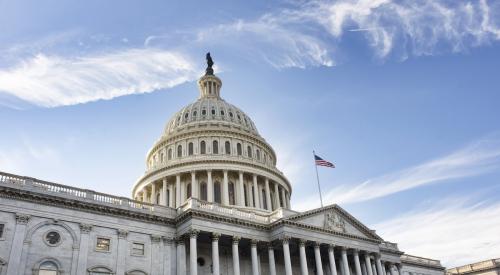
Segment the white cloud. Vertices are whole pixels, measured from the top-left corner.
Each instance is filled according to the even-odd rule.
[[[399,217],[371,226],[385,239],[399,243],[399,248],[409,254],[442,260],[442,264],[449,268],[487,259],[497,258],[500,254],[500,239],[497,234],[500,230],[500,203],[488,204],[483,203],[469,204],[461,198],[443,200],[442,202],[425,209],[404,213]]]
[[[325,193],[323,197],[327,204],[336,203],[351,203],[365,201],[386,196],[403,191],[427,185],[440,183],[449,180],[467,177],[484,173],[500,167],[500,137],[493,135],[491,137],[480,140],[458,151],[448,155],[416,166],[368,180],[356,185],[344,185],[331,189]],[[316,196],[303,199],[300,203],[295,206],[299,209],[307,209],[312,205],[316,205]]]
[[[175,52],[150,48],[142,49],[129,49],[106,54],[69,58],[39,54],[32,58],[23,61],[11,68],[0,70],[0,91],[36,105],[47,107],[78,104],[103,99],[109,99],[124,95],[149,92],[160,89],[171,87],[193,79],[197,76],[197,70],[187,57]]]
[[[344,37],[346,31],[358,31],[364,35],[370,47],[374,49],[376,56],[384,58],[395,52],[401,57],[405,58],[409,55],[430,55],[444,51],[459,52],[466,50],[470,47],[477,46],[500,40],[500,28],[495,20],[498,16],[495,12],[500,6],[497,2],[492,4],[485,0],[475,1],[461,1],[409,0],[403,1],[381,0],[340,0],[338,1],[306,1],[293,8],[266,14],[254,20],[246,21],[240,20],[230,24],[224,24],[208,30],[199,31],[199,38],[204,41],[213,41],[217,43],[238,43],[238,47],[247,47],[246,41],[251,42],[252,47],[272,65],[278,68],[316,66],[331,66],[335,64],[337,48],[342,51],[340,43]]]

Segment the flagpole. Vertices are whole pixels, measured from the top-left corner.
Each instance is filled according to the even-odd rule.
[[[323,207],[322,195],[321,190],[320,184],[318,171],[317,167],[318,165],[316,163],[316,157],[314,149],[313,151],[314,163],[316,172],[318,188],[319,192],[321,207]]]

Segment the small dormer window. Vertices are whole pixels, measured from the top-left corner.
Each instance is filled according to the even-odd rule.
[[[211,114],[213,115],[217,114],[216,113],[215,109],[212,109]]]
[[[222,111],[220,112],[221,116],[224,116],[225,115],[224,110],[220,110]]]
[[[203,108],[202,113],[203,116],[206,115],[206,110],[204,109]]]
[[[196,117],[197,116],[197,112],[196,109],[193,113],[193,117]]]
[[[241,120],[241,117],[238,113],[237,116],[238,120]]]
[[[229,115],[232,119],[233,117],[233,113],[231,112],[229,112]]]
[[[184,117],[187,119],[189,115],[188,113],[185,113]]]

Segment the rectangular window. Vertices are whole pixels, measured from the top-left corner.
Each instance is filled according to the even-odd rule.
[[[132,245],[132,255],[135,255],[144,256],[144,252],[145,252],[144,248],[144,244],[142,243],[135,243],[135,241]]]
[[[4,224],[0,224],[0,239],[3,238],[4,231],[5,225]]]
[[[110,251],[110,239],[106,238],[99,238],[101,237],[97,238],[96,249],[98,251]]]

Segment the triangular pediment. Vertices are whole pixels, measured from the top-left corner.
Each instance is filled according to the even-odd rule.
[[[376,239],[382,240],[377,234],[364,225],[343,209],[337,205],[332,205],[321,208],[315,209],[287,217],[287,220],[306,225],[326,230],[353,235],[365,238]]]

